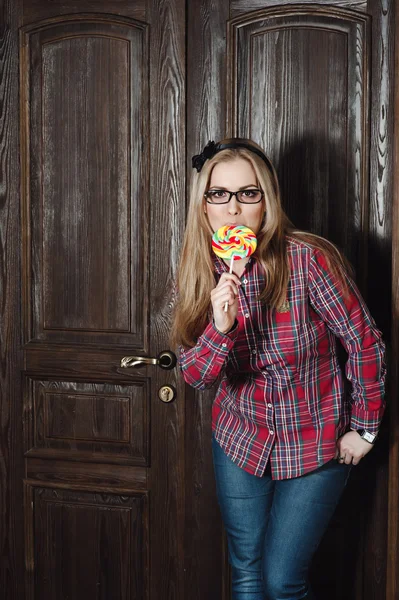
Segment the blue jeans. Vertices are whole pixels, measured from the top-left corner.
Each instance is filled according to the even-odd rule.
[[[314,599],[308,583],[308,572],[312,558],[319,544],[346,484],[351,467],[332,460],[316,470],[301,477],[285,480],[272,480],[269,470],[263,477],[257,477],[236,466],[225,454],[213,438],[213,455],[218,499],[228,540],[229,556],[232,569],[232,600],[287,600]]]

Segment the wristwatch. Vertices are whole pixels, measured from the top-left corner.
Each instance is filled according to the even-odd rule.
[[[371,444],[374,444],[377,438],[377,434],[374,434],[364,429],[358,429],[360,430],[355,430],[360,436],[363,439]]]

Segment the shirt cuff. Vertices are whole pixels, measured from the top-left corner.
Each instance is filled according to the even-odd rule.
[[[352,406],[352,411],[350,423],[350,428],[354,430],[365,429],[373,434],[377,434],[379,430],[380,425],[384,410],[383,405],[380,409],[372,411],[367,411],[363,409],[359,408]]]
[[[210,350],[214,353],[223,355],[223,357],[228,354],[233,347],[238,334],[238,323],[235,323],[232,329],[226,333],[222,333],[217,329],[212,321],[206,328],[201,337],[202,345]]]
[[[236,318],[235,321],[232,327],[226,332],[222,332],[219,330],[218,329],[215,324],[214,321],[212,322],[215,330],[222,335],[229,335],[234,332],[237,328],[238,326],[238,322]]]

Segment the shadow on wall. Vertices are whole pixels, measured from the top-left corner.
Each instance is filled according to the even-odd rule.
[[[308,136],[292,145],[288,151],[275,160],[280,184],[283,207],[296,227],[325,237],[335,243],[344,253],[354,267],[356,281],[379,327],[383,332],[385,341],[389,342],[391,325],[391,280],[392,274],[391,241],[378,236],[374,223],[378,217],[371,210],[371,199],[366,195],[369,206],[362,209],[356,194],[355,184],[359,177],[356,167],[348,165],[346,155],[326,138]],[[361,218],[362,213],[369,215],[369,222],[362,225]],[[368,180],[364,185],[369,189]]]

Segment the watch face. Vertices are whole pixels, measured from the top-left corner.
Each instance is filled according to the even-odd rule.
[[[364,430],[361,435],[361,437],[367,441],[367,442],[372,443],[375,441],[376,435],[372,434],[369,432],[365,430]]]

